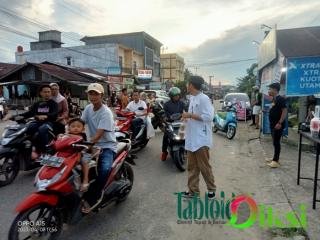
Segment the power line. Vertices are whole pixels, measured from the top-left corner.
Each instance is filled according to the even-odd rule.
[[[18,18],[24,22],[26,22],[36,26],[40,28],[45,30],[56,29],[56,28],[49,25],[44,24],[34,19],[32,19],[17,13],[18,12],[13,11],[2,6],[1,6],[0,10],[8,15],[13,18]],[[109,54],[110,52],[110,57],[109,59],[105,58],[101,58],[93,55],[88,55],[91,56],[102,59],[102,60],[116,63],[119,63],[111,59],[111,55],[114,55],[114,53],[109,51],[106,49],[105,49]],[[68,34],[65,33],[65,37],[77,42],[79,42],[79,39],[76,39]],[[85,54],[85,53],[78,51],[76,52],[81,53]],[[36,39],[33,37],[32,35],[32,39]],[[37,38],[36,40],[38,40]],[[74,49],[73,51],[75,51]]]
[[[78,11],[77,12],[76,8],[65,1],[64,0],[60,0],[60,3],[59,1],[55,2],[57,3],[65,8],[76,15],[83,17],[95,24],[97,23],[93,21],[91,20],[93,19],[88,16],[83,14],[80,10]]]
[[[242,59],[229,61],[217,62],[197,63],[199,64],[188,64],[185,66],[190,67],[198,67],[203,66],[201,67],[208,66],[212,66],[219,65],[230,64],[234,63],[245,62],[257,60],[257,58],[250,58],[246,59]]]
[[[10,27],[0,24],[0,29],[2,29],[2,30],[17,34],[24,37],[33,39],[38,40],[38,38],[36,38],[33,36],[26,33],[20,31],[11,27]]]
[[[110,59],[105,58],[94,55],[80,51],[71,48],[65,47],[66,48],[61,48],[63,49],[75,52],[89,56],[94,57],[98,59],[100,59],[104,61],[108,61],[114,63],[116,63],[118,66],[119,62],[118,61],[111,59],[112,55],[111,57],[110,55]],[[1,25],[0,23],[0,29],[13,33],[14,33],[21,36],[30,38],[38,40],[38,39],[33,36],[30,35],[12,28],[7,26]],[[132,66],[128,64],[124,64],[124,66],[127,66],[131,68]],[[114,54],[113,54],[113,56],[117,56]],[[109,52],[110,54],[110,51],[106,51]],[[107,65],[106,68],[108,67]]]
[[[48,25],[42,23],[34,19],[30,18],[11,10],[1,6],[0,11],[4,12],[7,16],[9,16],[14,19],[18,18],[24,22],[26,22],[38,27],[44,30],[56,29],[55,27]],[[76,42],[79,42],[80,40],[76,38],[74,38],[71,34],[65,33],[64,32],[65,37]]]

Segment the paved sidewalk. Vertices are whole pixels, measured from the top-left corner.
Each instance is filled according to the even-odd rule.
[[[273,156],[273,148],[271,138],[267,136],[265,136],[260,139],[252,140],[250,144],[255,151],[260,152],[261,157],[256,159],[259,167],[259,172],[262,176],[260,181],[262,190],[266,190],[270,193],[266,195],[261,194],[264,201],[269,201],[276,205],[282,206],[286,209],[293,209],[299,217],[299,205],[303,203],[307,205],[307,209],[308,225],[306,231],[311,240],[320,240],[320,204],[319,202],[316,210],[312,210],[313,182],[308,180],[301,180],[299,187],[297,184],[297,172],[298,152],[298,148],[290,144],[282,143],[281,160],[280,158],[281,167],[277,169],[271,169],[265,165],[265,158]],[[314,173],[315,159],[315,155],[310,152],[302,152],[302,167],[301,176],[308,177],[313,177]],[[250,129],[250,133],[253,137],[258,136],[258,132]]]

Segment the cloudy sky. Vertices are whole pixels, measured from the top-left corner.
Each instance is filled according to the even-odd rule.
[[[76,0],[0,0],[0,62],[14,62],[14,53],[17,45],[22,45],[25,50],[29,50],[29,42],[36,40],[38,31],[47,30],[48,26],[63,32],[63,41],[67,47],[83,44],[76,40],[85,35],[99,35],[139,31],[145,31],[162,42],[164,46],[165,52],[177,52],[185,58],[186,64],[192,72],[202,75],[207,79],[209,75],[214,75],[214,83],[220,82],[225,83],[236,83],[236,78],[244,75],[246,70],[255,60],[230,64],[218,64],[238,60],[256,58],[257,46],[252,44],[252,40],[261,41],[264,35],[261,23],[272,27],[276,26],[280,29],[320,25],[320,1],[316,0],[266,0],[262,1],[246,0],[120,0],[94,0],[90,1]],[[201,66],[195,69],[194,65]]]

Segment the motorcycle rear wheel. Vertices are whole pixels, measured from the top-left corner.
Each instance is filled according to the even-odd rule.
[[[2,187],[8,185],[13,182],[16,177],[17,177],[19,170],[19,163],[17,158],[15,158],[14,154],[8,153],[4,153],[0,155],[0,187]]]
[[[132,168],[129,164],[125,162],[122,167],[121,177],[125,179],[130,181],[131,185],[131,187],[130,191],[127,192],[125,196],[122,197],[117,199],[116,203],[119,203],[125,201],[130,193],[133,185],[134,178],[134,174]]]
[[[17,215],[12,224],[10,228],[8,239],[10,240],[31,239],[42,239],[53,240],[57,240],[62,231],[63,224],[62,215],[51,206],[41,204],[33,207]]]

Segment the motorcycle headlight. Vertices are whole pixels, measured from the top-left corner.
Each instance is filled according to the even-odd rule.
[[[8,130],[9,129],[5,128],[2,134],[2,138],[4,138],[6,135],[8,131]]]
[[[180,135],[175,134],[174,135],[173,139],[176,141],[179,141],[183,139],[179,136]]]
[[[62,170],[57,173],[50,179],[39,179],[38,172],[36,176],[35,185],[38,191],[45,191],[46,189],[46,188],[55,183],[60,179],[64,172],[67,168],[67,166],[65,166]]]
[[[1,141],[1,145],[6,145],[13,140],[14,137],[10,137],[8,138],[2,138]]]

